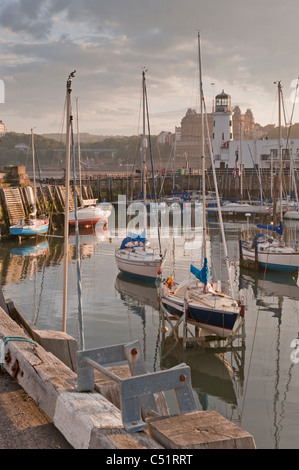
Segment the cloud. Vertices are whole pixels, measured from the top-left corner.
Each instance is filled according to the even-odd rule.
[[[26,131],[38,122],[38,126],[43,132],[55,130],[63,104],[67,76],[73,69],[78,70],[73,87],[74,96],[80,96],[80,107],[83,121],[79,128],[87,132],[118,134],[131,132],[130,120],[134,111],[138,114],[142,67],[148,67],[147,77],[151,108],[156,131],[171,130],[178,126],[188,107],[195,107],[198,100],[198,64],[197,31],[200,27],[201,39],[204,89],[208,106],[212,104],[213,94],[224,89],[232,95],[232,103],[240,105],[242,111],[251,108],[257,120],[264,124],[272,119],[276,91],[273,81],[282,80],[288,106],[291,93],[290,82],[298,76],[296,0],[289,0],[283,3],[277,0],[251,1],[223,0],[184,0],[108,0],[3,0],[0,7],[0,36],[1,76],[6,86],[6,102],[1,107],[2,117],[10,129]]]

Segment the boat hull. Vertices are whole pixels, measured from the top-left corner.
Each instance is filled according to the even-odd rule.
[[[221,206],[221,210],[222,214],[228,214],[243,215],[243,216],[248,213],[253,214],[270,214],[271,212],[271,208],[267,206],[242,203],[228,203]],[[218,211],[218,207],[209,207],[208,206],[207,211],[212,213]]]
[[[104,223],[106,222],[111,214],[111,210],[104,210],[99,207],[94,206],[92,207],[85,207],[78,209],[77,214],[78,225],[93,225],[100,221]],[[69,212],[69,224],[74,226],[76,221],[74,212]]]
[[[157,279],[160,276],[164,261],[163,259],[155,259],[147,261],[135,258],[129,254],[127,255],[120,255],[116,253],[115,256],[117,266],[120,271],[132,277],[141,279],[145,279],[153,281]]]
[[[292,210],[285,212],[285,213],[283,217],[285,219],[295,220],[299,220],[299,211],[293,210]]]
[[[10,227],[9,231],[11,235],[13,235],[21,237],[28,237],[40,234],[46,234],[49,228],[49,223],[48,221],[44,221],[37,224],[32,225],[28,224],[29,225],[25,224],[24,225],[20,224],[16,224]]]
[[[268,269],[280,271],[285,271],[289,272],[297,270],[299,266],[299,252],[294,251],[284,252],[265,252],[261,253],[259,250],[256,254],[255,249],[250,249],[246,247],[246,242],[245,244],[241,242],[241,252],[242,260],[252,263],[256,263],[257,262],[259,266],[264,267]]]
[[[231,336],[233,331],[234,326],[239,314],[238,312],[229,312],[215,309],[199,307],[190,301],[188,304],[186,321],[195,324],[200,327],[208,330],[220,337],[225,338]],[[181,318],[184,313],[184,300],[175,299],[171,296],[164,296],[161,300],[162,305],[167,312],[179,318]]]

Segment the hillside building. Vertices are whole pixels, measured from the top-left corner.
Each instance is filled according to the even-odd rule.
[[[4,136],[7,132],[7,129],[5,125],[1,119],[0,122],[0,137]]]
[[[252,111],[248,108],[243,115],[240,108],[236,106],[232,109],[231,96],[223,91],[215,97],[214,111],[207,115],[209,134],[211,140],[216,168],[229,168],[233,169],[241,166],[245,169],[262,168],[276,170],[280,165],[280,155],[278,139],[269,139],[262,137],[265,133],[262,127],[255,123]],[[181,121],[180,139],[176,139],[176,168],[185,167],[194,168],[200,168],[201,164],[200,156],[201,128],[201,116],[194,110],[189,108]],[[292,160],[295,168],[299,168],[299,139],[292,139],[288,142],[283,138],[281,142],[284,169],[290,168]],[[205,140],[207,139],[207,130],[204,128]],[[208,147],[206,147],[206,155],[209,156]],[[209,164],[207,159],[207,169]]]

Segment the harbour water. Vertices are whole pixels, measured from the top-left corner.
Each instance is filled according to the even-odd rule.
[[[155,371],[184,362],[190,366],[194,393],[199,410],[215,410],[253,435],[258,449],[284,449],[299,448],[299,368],[291,342],[299,337],[299,288],[297,276],[264,272],[255,273],[239,268],[239,244],[240,232],[247,229],[246,222],[226,220],[224,224],[235,290],[242,287],[246,304],[244,328],[245,338],[236,339],[228,352],[197,347],[184,349],[180,342],[176,343],[162,327],[157,288],[154,284],[137,282],[119,274],[114,257],[115,248],[119,246],[121,239],[109,230],[100,229],[80,231],[81,270],[82,276],[83,330],[86,349],[107,346],[139,339],[148,371]],[[53,237],[31,240],[19,244],[16,239],[0,241],[1,279],[5,299],[12,299],[40,329],[60,330],[62,326],[63,272],[63,239],[58,236],[62,235],[58,229]],[[190,263],[201,267],[201,239],[199,228],[195,237],[173,236],[172,230],[161,238],[163,252],[167,248],[167,256],[163,274],[165,278],[173,273],[177,282],[189,276]],[[67,333],[79,339],[77,283],[74,234],[70,232]],[[221,278],[224,284],[227,280],[220,229],[216,220],[208,218],[209,257],[211,261],[211,275],[214,280]],[[294,239],[298,238],[298,228],[289,224],[287,232]],[[167,392],[171,411],[175,412],[175,405],[170,392]],[[158,239],[154,236],[151,240],[153,246],[158,246]]]

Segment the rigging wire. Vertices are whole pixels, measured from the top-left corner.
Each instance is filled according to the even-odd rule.
[[[143,72],[144,74],[144,82],[145,98],[146,106],[147,118],[148,130],[149,148],[150,152],[151,164],[153,183],[153,188],[155,207],[157,221],[158,235],[159,247],[160,255],[162,258],[162,251],[160,234],[159,223],[157,207],[156,190],[153,161],[152,154],[151,138],[149,117],[148,104],[147,92],[145,80],[145,72]]]

